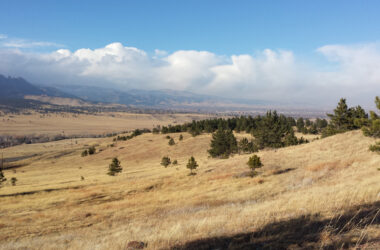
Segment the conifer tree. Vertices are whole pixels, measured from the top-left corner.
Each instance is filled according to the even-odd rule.
[[[168,156],[164,156],[161,161],[161,165],[165,167],[165,168],[171,164],[171,160]]]
[[[237,143],[236,139],[231,130],[226,130],[221,127],[219,127],[219,129],[214,133],[213,133],[211,142],[210,147],[211,145],[211,149],[208,150],[209,154],[213,157],[223,157],[228,158],[231,154],[236,152],[237,150]]]
[[[116,156],[114,159],[113,157],[111,164],[109,165],[108,172],[107,174],[111,176],[114,176],[118,173],[122,172],[122,168],[120,162]]]
[[[255,175],[256,173],[256,171],[254,171],[258,168],[261,168],[263,165],[261,161],[260,157],[256,156],[258,155],[252,155],[254,156],[250,157],[247,163],[248,167],[252,170],[252,174]]]
[[[171,138],[168,143],[170,146],[175,145],[175,142],[173,138]]]
[[[190,169],[190,175],[193,175],[194,174],[193,171],[194,170],[198,167],[198,165],[193,156],[192,155],[188,162],[186,167],[189,169]]]

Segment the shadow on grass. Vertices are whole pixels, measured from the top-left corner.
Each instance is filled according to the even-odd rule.
[[[318,214],[302,216],[297,218],[271,223],[254,232],[237,234],[238,235],[216,237],[196,240],[182,245],[171,247],[176,250],[183,249],[280,249],[334,249],[347,248],[366,243],[371,244],[369,239],[358,237],[358,233],[354,236],[348,232],[355,230],[360,233],[368,225],[380,225],[380,201],[372,203],[353,207],[331,219],[323,219]],[[375,240],[372,244],[380,245],[380,241]]]

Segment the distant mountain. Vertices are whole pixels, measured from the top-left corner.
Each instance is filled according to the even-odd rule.
[[[227,110],[242,110],[252,108],[252,106],[264,106],[269,104],[263,101],[238,99],[225,98],[214,96],[197,94],[186,91],[164,90],[141,90],[133,89],[124,91],[108,88],[103,88],[91,86],[80,86],[76,85],[51,87],[42,85],[35,85],[20,77],[6,77],[0,74],[0,97],[5,101],[5,99],[25,99],[58,105],[81,106],[115,104],[126,105],[133,108],[151,108],[156,109],[189,110],[218,111]]]
[[[268,104],[263,101],[225,98],[214,96],[197,94],[186,91],[164,90],[142,90],[132,89],[127,91],[123,91],[105,88],[84,86],[58,86],[57,88],[62,91],[66,92],[79,97],[84,100],[96,102],[109,103],[115,103],[127,105],[150,107],[170,108],[181,107],[206,107],[210,105],[229,106],[262,105]]]
[[[22,99],[26,96],[42,96],[42,95],[54,97],[73,98],[77,98],[76,96],[66,93],[55,88],[49,87],[40,87],[32,84],[20,77],[6,77],[0,74],[0,97],[10,99]]]

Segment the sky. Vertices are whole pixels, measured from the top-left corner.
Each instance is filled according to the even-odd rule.
[[[132,89],[173,89],[230,97],[290,102],[306,102],[320,107],[335,104],[340,97],[346,97],[351,105],[372,105],[375,96],[380,94],[380,1],[306,1],[302,0],[234,1],[213,0],[173,1],[84,1],[33,1],[5,0],[0,2],[0,74],[23,77],[34,83],[49,85],[83,85],[109,87],[125,90]]]

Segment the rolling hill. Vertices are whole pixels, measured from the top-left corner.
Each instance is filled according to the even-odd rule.
[[[170,147],[164,135],[145,134],[126,141],[113,142],[111,138],[67,140],[39,144],[21,145],[3,150],[5,157],[18,158],[19,168],[5,170],[6,178],[17,177],[17,186],[7,185],[0,189],[1,212],[0,227],[0,249],[26,248],[31,249],[100,249],[124,249],[132,241],[145,242],[147,249],[306,249],[364,248],[377,250],[380,246],[380,156],[367,150],[375,140],[362,135],[361,131],[353,131],[300,145],[273,150],[267,149],[258,153],[264,165],[258,176],[251,178],[244,174],[248,171],[246,163],[249,155],[236,155],[228,159],[211,159],[207,153],[211,136],[207,133],[194,138],[185,132],[183,141],[178,140],[179,134],[169,134],[177,143]],[[114,178],[106,174],[108,165],[114,156],[120,159],[124,171]],[[186,164],[189,156],[194,156],[199,165],[196,176],[189,176]],[[178,161],[178,165],[165,168],[160,165],[161,157],[166,155]],[[97,154],[81,158],[81,151],[93,144],[97,149]],[[238,138],[250,135],[237,133]]]

